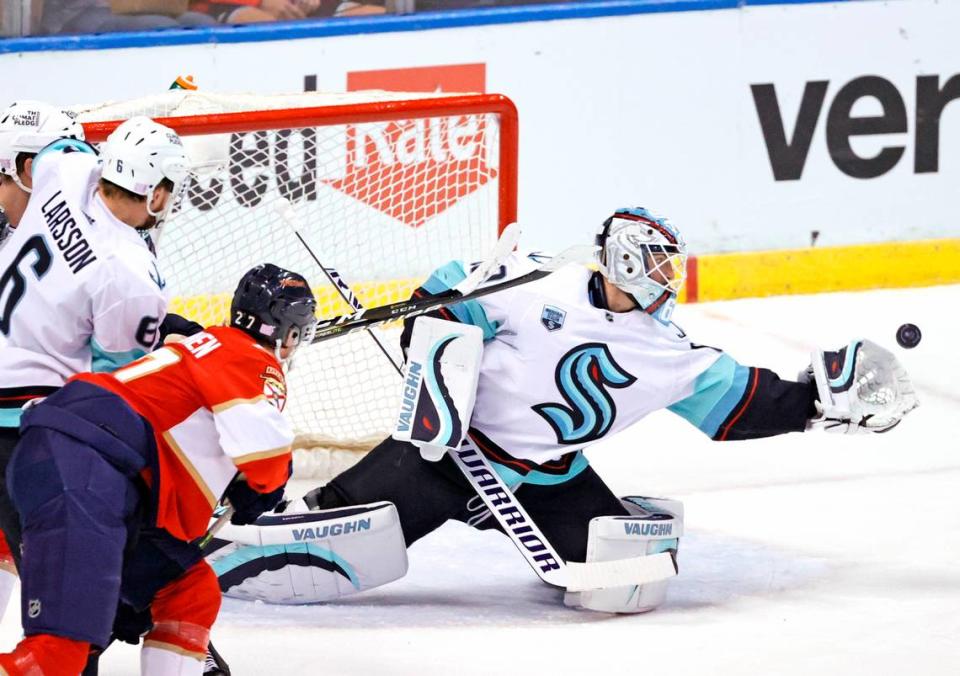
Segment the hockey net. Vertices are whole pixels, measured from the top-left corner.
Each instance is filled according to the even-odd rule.
[[[171,296],[170,310],[206,325],[225,323],[233,290],[242,274],[257,263],[270,262],[306,275],[318,299],[318,317],[327,318],[350,312],[280,213],[275,203],[284,199],[292,205],[306,239],[323,265],[335,268],[367,307],[403,300],[433,270],[451,259],[478,260],[489,252],[500,230],[516,218],[517,118],[512,102],[499,95],[458,95],[375,92],[265,96],[174,91],[138,100],[75,108],[91,142],[101,142],[123,119],[143,114],[179,131],[195,171],[158,239],[158,258]],[[366,333],[356,333],[300,349],[289,377],[285,411],[297,431],[294,476],[324,479],[339,472],[387,435],[397,408],[400,380],[395,368]],[[399,325],[374,330],[395,362],[400,364]]]

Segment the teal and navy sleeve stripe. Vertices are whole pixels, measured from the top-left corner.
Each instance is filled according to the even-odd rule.
[[[668,408],[696,426],[713,439],[718,441],[758,438],[795,431],[803,431],[812,412],[815,389],[809,384],[781,380],[774,372],[761,368],[742,366],[727,355],[722,355],[714,364],[697,378],[693,394]]]
[[[722,424],[744,398],[750,378],[750,369],[739,364],[728,355],[723,354],[705,371],[697,377],[692,394],[669,407],[671,411],[678,414],[710,437],[715,437]]]
[[[128,351],[114,352],[110,352],[104,349],[95,339],[91,338],[92,368],[92,372],[111,372],[129,363],[146,355],[146,351],[136,348]]]
[[[445,319],[473,325],[482,329],[484,341],[492,339],[496,333],[498,327],[497,323],[489,320],[483,307],[475,300],[470,300],[448,306],[440,311],[440,316]],[[420,288],[429,295],[437,295],[450,290],[467,276],[461,261],[451,261],[433,272]]]

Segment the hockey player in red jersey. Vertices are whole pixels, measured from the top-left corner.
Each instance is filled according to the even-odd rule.
[[[230,327],[212,327],[179,343],[169,345],[111,374],[81,374],[24,414],[21,437],[8,470],[8,486],[23,527],[22,586],[23,639],[12,653],[0,654],[0,666],[7,674],[78,674],[83,668],[89,647],[107,645],[118,602],[123,596],[124,554],[141,530],[160,529],[179,540],[190,541],[202,536],[221,496],[234,506],[234,523],[247,523],[276,503],[290,474],[292,431],[281,414],[287,393],[282,365],[313,332],[315,301],[305,278],[269,264],[255,267],[242,278],[231,305]],[[143,672],[155,674],[202,672],[202,658],[218,603],[210,598],[216,579],[203,561],[160,591],[153,600],[153,628],[147,638],[142,661]]]

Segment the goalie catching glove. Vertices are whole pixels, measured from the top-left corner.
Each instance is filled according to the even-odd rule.
[[[854,340],[847,346],[835,352],[813,351],[811,366],[800,377],[808,382],[811,378],[815,381],[819,401],[815,402],[818,415],[809,421],[807,429],[822,428],[832,432],[850,433],[865,432],[885,432],[897,425],[906,414],[918,406],[918,400],[909,375],[891,352],[868,340]]]

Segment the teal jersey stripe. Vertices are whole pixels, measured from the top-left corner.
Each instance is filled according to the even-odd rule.
[[[22,408],[12,408],[10,409],[0,409],[0,427],[7,428],[19,428],[22,415]]]
[[[146,355],[146,351],[138,348],[127,351],[117,352],[110,352],[106,350],[93,338],[91,338],[92,368],[92,372],[111,372],[129,363]]]
[[[484,341],[488,341],[494,337],[498,328],[498,323],[489,321],[485,311],[477,300],[470,300],[446,307],[462,323],[470,324],[482,328]],[[429,293],[438,294],[450,290],[467,276],[461,262],[457,261],[451,261],[433,272],[421,287]]]
[[[750,369],[741,365],[728,355],[724,354],[696,379],[693,394],[669,407],[669,410],[681,416],[709,436],[713,437],[723,422],[742,399],[749,381]]]
[[[543,486],[561,484],[574,478],[589,466],[589,462],[583,453],[578,451],[568,471],[562,474],[551,474],[535,470],[531,471],[524,475],[517,472],[509,467],[488,459],[492,467],[512,491],[523,483]]]

